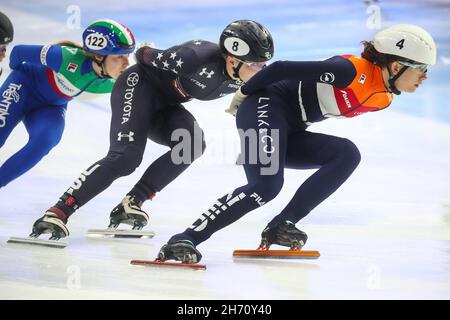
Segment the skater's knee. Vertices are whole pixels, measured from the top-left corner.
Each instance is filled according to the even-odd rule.
[[[340,143],[340,155],[345,158],[345,162],[350,166],[354,168],[356,168],[359,164],[361,160],[361,155],[358,148],[357,147],[353,142],[347,139],[343,138]]]
[[[261,198],[262,202],[266,203],[274,199],[278,195],[282,188],[284,181],[283,177],[275,177],[273,178],[268,178],[260,179],[253,184],[251,189],[253,193],[249,195],[257,198],[258,196]]]
[[[140,165],[143,157],[143,152],[138,148],[134,146],[126,146],[123,150],[119,151],[109,151],[107,156],[104,159],[100,161],[100,164],[108,167],[114,171],[119,176],[126,176],[134,172],[136,168]]]
[[[351,141],[345,138],[335,138],[327,144],[323,146],[321,153],[322,164],[333,162],[338,162],[345,166],[353,169],[357,167],[361,160],[361,155],[356,145]]]
[[[33,134],[30,138],[28,142],[28,147],[31,149],[35,149],[37,154],[38,153],[44,155],[48,154],[60,141],[62,135],[58,133],[48,132],[44,132],[37,134]]]

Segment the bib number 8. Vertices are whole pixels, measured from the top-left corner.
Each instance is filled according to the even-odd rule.
[[[236,37],[230,37],[226,39],[225,38],[224,45],[226,49],[226,50],[236,56],[243,56],[247,55],[250,51],[250,48],[246,42]]]

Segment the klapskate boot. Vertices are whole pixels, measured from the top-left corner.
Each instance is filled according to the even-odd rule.
[[[127,224],[133,226],[133,230],[139,230],[148,224],[149,217],[147,213],[141,209],[140,204],[136,201],[134,196],[127,195],[121,202],[120,204],[115,207],[112,211],[110,215],[110,223],[109,228],[113,228],[115,229],[122,223]]]
[[[42,234],[49,233],[51,234],[50,240],[58,240],[61,238],[67,237],[69,235],[69,231],[67,227],[66,228],[67,219],[66,215],[59,209],[55,207],[52,207],[45,212],[44,216],[36,221],[33,225],[32,234],[31,232],[30,237],[37,238]]]
[[[286,221],[272,228],[267,227],[264,229],[261,235],[262,238],[261,243],[258,249],[261,250],[268,250],[271,245],[275,244],[283,246],[290,247],[290,250],[300,250],[305,244],[307,240],[307,235],[302,231],[296,228],[294,222]]]
[[[181,261],[182,263],[193,264],[198,263],[202,257],[201,253],[197,250],[192,242],[188,240],[181,240],[174,242],[165,244],[160,250],[158,254],[157,260],[160,261],[172,260]]]

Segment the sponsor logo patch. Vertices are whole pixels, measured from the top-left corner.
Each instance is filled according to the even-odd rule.
[[[324,72],[320,77],[320,81],[324,83],[330,83],[330,84],[334,82],[335,78],[334,74],[330,72]]]
[[[69,63],[66,69],[68,71],[73,73],[78,69],[78,65],[74,63]]]

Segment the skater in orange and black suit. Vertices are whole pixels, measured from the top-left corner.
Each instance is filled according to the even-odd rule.
[[[383,110],[391,104],[394,94],[398,95],[402,92],[414,92],[427,77],[427,67],[436,62],[436,46],[430,34],[416,25],[394,25],[376,34],[373,42],[363,41],[364,49],[361,57],[349,55],[336,56],[324,61],[303,62],[281,61],[273,63],[254,77],[235,94],[229,112],[236,113],[236,121],[241,137],[241,152],[244,156],[244,168],[248,183],[221,197],[185,231],[172,237],[161,249],[158,256],[160,260],[180,260],[186,263],[198,263],[202,257],[196,246],[208,239],[214,233],[275,198],[282,188],[284,168],[306,169],[319,168],[299,188],[289,203],[267,226],[262,233],[261,249],[268,249],[273,243],[299,250],[306,242],[307,234],[294,225],[337,190],[348,178],[358,166],[361,157],[356,145],[347,139],[308,131],[308,125],[331,117],[349,118],[369,112]]]

